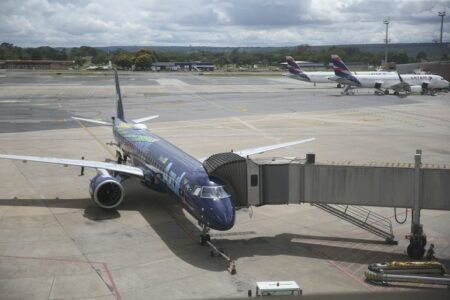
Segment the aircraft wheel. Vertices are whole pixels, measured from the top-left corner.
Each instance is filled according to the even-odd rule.
[[[395,90],[394,95],[398,96],[400,94],[398,93],[400,92],[396,91]]]
[[[342,86],[339,82],[337,85],[337,88],[342,88]]]
[[[417,243],[410,243],[407,248],[407,252],[409,257],[414,260],[419,260],[423,258],[425,252],[425,248],[419,244]]]
[[[385,95],[389,95],[390,94],[389,90],[386,89],[384,92]]]
[[[206,243],[206,242],[210,241],[210,235],[208,234],[201,234],[200,237],[200,243],[201,245],[205,245]]]

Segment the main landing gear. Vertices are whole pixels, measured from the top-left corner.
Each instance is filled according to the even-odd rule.
[[[377,95],[383,96],[384,95],[389,95],[390,93],[388,89],[384,90],[384,91],[380,88],[378,88],[373,92]]]
[[[341,95],[354,95],[354,92],[350,85],[346,85],[344,89],[345,90],[341,92]]]
[[[128,156],[124,154],[123,154],[118,150],[116,150],[116,162],[119,164],[126,164],[127,162]]]
[[[221,256],[222,257],[229,263],[228,270],[229,271],[231,275],[237,274],[235,262],[231,257],[224,253],[224,251],[216,246],[211,242],[211,239],[209,233],[210,229],[205,225],[202,225],[202,232],[200,235],[200,244],[202,245],[206,245],[212,248],[212,249],[210,253],[211,257]]]

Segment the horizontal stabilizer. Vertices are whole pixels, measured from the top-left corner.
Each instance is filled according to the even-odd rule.
[[[132,120],[132,122],[138,124],[136,123],[141,123],[147,121],[158,118],[160,116],[158,115],[152,115],[154,116],[150,116],[138,119]]]
[[[111,123],[98,120],[88,119],[76,117],[72,117],[73,119],[81,121],[93,123],[98,124],[109,126],[113,126],[112,125]]]

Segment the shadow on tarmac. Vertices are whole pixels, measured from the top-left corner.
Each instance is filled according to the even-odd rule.
[[[144,187],[136,180],[128,180],[123,183],[127,194],[119,210],[113,210],[107,211],[96,206],[90,198],[78,199],[0,199],[0,206],[27,206],[57,208],[67,208],[84,209],[83,216],[88,219],[95,221],[113,220],[121,217],[120,211],[138,211],[149,225],[176,256],[188,263],[202,269],[221,272],[227,269],[228,263],[222,259],[210,257],[210,248],[199,244],[200,229],[187,218],[182,208],[177,204],[176,200],[165,194],[154,192]],[[369,240],[356,238],[319,236],[313,235],[282,233],[272,236],[266,236],[250,237],[254,232],[237,233],[231,232],[228,239],[226,233],[222,235],[219,231],[216,236],[212,232],[212,242],[235,260],[245,257],[287,255],[327,260],[350,264],[356,263],[361,264],[398,260],[404,261],[409,260],[406,255],[374,249],[376,245],[386,245],[382,240]],[[447,267],[450,267],[450,260],[446,259],[438,260]],[[360,250],[361,244],[373,245]]]

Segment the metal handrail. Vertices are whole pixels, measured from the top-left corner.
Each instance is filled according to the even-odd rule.
[[[387,218],[381,215],[363,207],[346,205],[318,204],[315,205],[318,206],[350,222],[376,234],[391,239],[394,237],[393,232],[392,225],[391,221]]]

